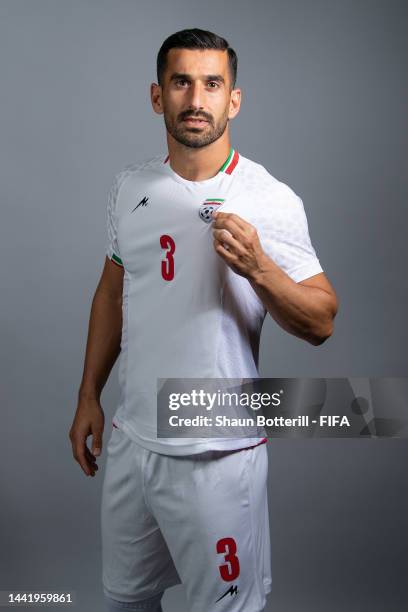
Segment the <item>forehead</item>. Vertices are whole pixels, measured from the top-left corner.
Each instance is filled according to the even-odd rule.
[[[172,72],[186,73],[199,76],[205,74],[221,74],[226,75],[228,71],[228,54],[226,50],[206,49],[177,49],[174,48],[169,50],[167,57],[167,69],[169,77]]]

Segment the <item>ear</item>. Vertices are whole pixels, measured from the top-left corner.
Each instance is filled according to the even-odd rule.
[[[150,93],[151,103],[154,111],[158,114],[163,114],[162,95],[162,90],[161,86],[155,83],[151,83],[150,88]]]
[[[228,119],[232,119],[239,113],[241,101],[241,90],[239,88],[231,90],[231,94],[230,101]]]

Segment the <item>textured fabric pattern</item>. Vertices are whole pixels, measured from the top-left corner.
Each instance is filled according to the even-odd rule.
[[[153,451],[179,455],[197,453],[207,450],[242,448],[255,443],[260,438],[158,438],[156,418],[157,378],[221,378],[248,379],[258,377],[259,340],[266,310],[248,280],[234,273],[213,249],[211,205],[221,211],[235,213],[256,227],[263,248],[268,256],[296,283],[323,271],[310,239],[303,201],[289,186],[275,178],[261,165],[231,149],[230,173],[220,171],[214,176],[203,181],[190,181],[177,174],[171,167],[167,154],[158,155],[146,161],[128,166],[115,177],[108,199],[108,234],[107,255],[124,269],[122,348],[119,367],[121,398],[114,416],[115,421],[134,441]]]

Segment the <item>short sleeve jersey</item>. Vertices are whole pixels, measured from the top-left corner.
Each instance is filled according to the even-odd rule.
[[[202,181],[189,181],[171,169],[168,153],[164,153],[137,164],[126,167],[116,176],[108,198],[108,231],[107,256],[124,269],[122,338],[119,362],[120,400],[113,419],[133,440],[150,450],[173,455],[193,454],[205,451],[248,447],[260,439],[158,438],[156,416],[157,378],[257,378],[260,332],[267,311],[247,279],[233,272],[213,248],[212,211],[234,212],[256,227],[264,251],[293,281],[299,282],[323,271],[310,240],[303,202],[289,186],[275,178],[261,165],[243,156],[232,147],[228,157],[215,176]]]

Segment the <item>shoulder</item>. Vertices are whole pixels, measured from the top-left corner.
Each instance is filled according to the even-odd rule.
[[[119,192],[125,182],[132,178],[141,178],[158,169],[163,163],[166,155],[162,153],[152,157],[147,158],[141,161],[130,163],[122,167],[114,176],[111,186],[109,196],[109,200],[111,207],[115,204],[117,200]]]
[[[242,187],[247,191],[249,196],[252,194],[256,203],[256,207],[259,206],[263,213],[270,211],[277,213],[290,213],[294,214],[303,210],[303,204],[301,199],[294,190],[286,183],[275,176],[262,164],[241,156],[240,173],[240,178],[242,182]]]
[[[163,153],[158,155],[154,156],[135,163],[131,163],[126,165],[119,170],[114,177],[114,183],[120,184],[130,176],[136,176],[148,172],[153,171],[162,165],[164,161],[165,156]]]

